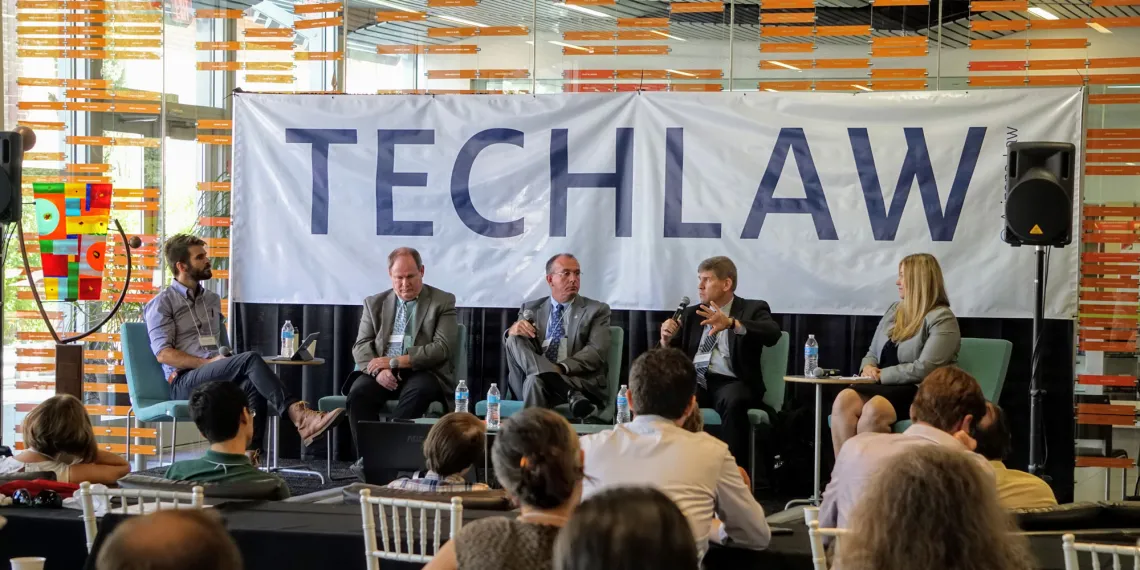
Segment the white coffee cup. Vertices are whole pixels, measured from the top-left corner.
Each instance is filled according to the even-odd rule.
[[[11,566],[11,570],[43,570],[46,560],[44,557],[19,557],[10,559]]]

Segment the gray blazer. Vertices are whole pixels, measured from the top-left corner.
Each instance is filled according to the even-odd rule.
[[[582,378],[597,396],[605,398],[606,392],[606,378],[608,371],[608,357],[611,339],[610,328],[611,309],[608,304],[577,295],[571,305],[569,322],[565,326],[565,341],[570,342],[567,346],[567,358],[560,362],[568,369],[568,375]],[[540,345],[544,341],[550,314],[550,297],[525,302],[519,312],[529,309],[535,313],[536,338]]]
[[[898,344],[898,355],[899,365],[882,369],[880,380],[881,384],[918,384],[936,368],[956,362],[960,346],[961,335],[956,318],[949,307],[936,307],[926,314],[922,328],[912,337]],[[873,338],[869,351],[860,364],[860,371],[869,364],[878,366],[878,359],[883,347],[889,339],[889,332],[894,323],[899,301],[890,306],[879,323]]]
[[[407,349],[413,370],[431,370],[447,394],[454,390],[456,385],[451,359],[458,332],[454,295],[425,284],[418,298],[413,327],[413,345]],[[385,353],[396,315],[396,295],[391,289],[365,299],[357,338],[352,351],[355,362],[363,370],[371,360]]]

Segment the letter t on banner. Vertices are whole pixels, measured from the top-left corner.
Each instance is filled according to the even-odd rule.
[[[569,188],[615,188],[617,193],[615,219],[615,237],[632,237],[632,208],[633,128],[624,127],[616,129],[615,173],[569,173],[568,129],[551,129],[550,158],[551,195],[550,200],[550,237],[565,237],[567,220],[567,197]]]
[[[311,233],[315,235],[328,233],[328,163],[329,145],[334,144],[357,144],[356,129],[316,129],[286,128],[286,143],[306,143],[312,145],[312,192]]]
[[[424,172],[409,173],[405,172],[395,172],[395,145],[402,144],[433,145],[435,141],[434,130],[423,129],[413,130],[378,130],[378,138],[376,184],[377,235],[390,236],[433,236],[432,221],[396,221],[394,217],[393,190],[395,186],[410,187],[427,187],[428,173]]]

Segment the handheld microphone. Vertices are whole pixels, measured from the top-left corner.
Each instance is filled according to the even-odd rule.
[[[530,309],[524,309],[520,314],[520,318],[525,321],[531,324],[531,325],[535,325],[536,321],[534,312]]]
[[[136,235],[129,238],[128,243],[131,249],[136,249],[142,246],[142,242],[141,238]]]
[[[690,299],[687,295],[681,298],[681,299],[671,319],[675,320],[679,320],[684,311],[690,303]]]
[[[232,356],[232,352],[229,346],[218,346],[218,351],[220,355],[224,357],[228,357]]]

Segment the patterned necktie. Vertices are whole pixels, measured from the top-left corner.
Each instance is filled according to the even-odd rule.
[[[550,325],[550,342],[544,354],[552,363],[557,363],[561,341],[564,335],[563,322],[562,318],[563,314],[563,306],[560,304],[555,304],[553,308],[553,319]]]
[[[386,356],[390,358],[400,356],[404,353],[403,348],[403,342],[402,337],[406,334],[407,324],[407,315],[406,304],[397,302],[397,312],[395,318],[392,335],[401,334],[401,341],[397,343],[389,343],[386,352]]]
[[[709,335],[710,326],[706,326],[702,331],[702,339],[697,352],[697,357],[711,353],[719,337],[719,333],[716,335]],[[710,360],[705,360],[695,365],[698,384],[703,388],[707,388],[705,376],[709,367]]]

